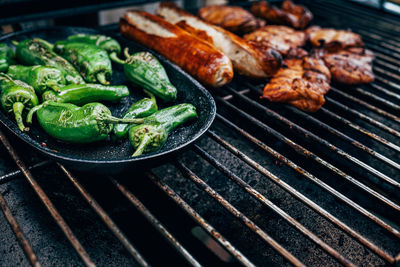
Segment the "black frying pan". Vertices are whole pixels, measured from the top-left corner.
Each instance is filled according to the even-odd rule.
[[[132,158],[133,151],[128,140],[114,142],[107,140],[84,145],[63,143],[52,138],[44,132],[36,122],[30,127],[29,133],[22,133],[18,128],[13,119],[6,115],[4,111],[0,112],[0,121],[13,133],[25,142],[50,158],[76,169],[83,171],[92,171],[102,173],[116,173],[131,168],[151,167],[169,160],[177,153],[197,139],[209,128],[214,119],[216,112],[216,105],[211,95],[204,87],[174,64],[156,53],[151,52],[158,58],[165,68],[172,82],[178,88],[178,98],[176,102],[168,105],[186,102],[192,104],[196,107],[199,116],[197,120],[175,130],[169,137],[165,145],[160,151]],[[39,37],[52,42],[63,39],[70,35],[80,33],[98,34],[103,33],[93,29],[76,27],[52,27],[43,29],[13,33],[0,37],[0,41],[9,43],[13,40],[20,41],[27,38]],[[115,104],[105,103],[115,116],[122,116],[133,102],[145,97],[141,89],[128,82],[125,78],[121,65],[113,64],[113,76],[110,84],[128,84],[132,95]],[[119,41],[122,47],[129,47],[131,52],[149,50],[142,46],[124,38],[119,35],[110,35]],[[159,109],[166,106],[158,100]]]

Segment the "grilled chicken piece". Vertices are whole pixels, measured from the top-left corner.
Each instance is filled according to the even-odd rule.
[[[286,26],[269,25],[261,28],[251,33],[244,36],[243,38],[249,41],[253,41],[269,47],[273,48],[279,52],[283,55],[287,55],[291,49],[303,46],[306,41],[306,34],[303,32],[294,30]]]
[[[240,35],[246,33],[251,32],[261,27],[265,26],[265,20],[255,18],[251,13],[244,9],[240,7],[232,6],[212,5],[201,8],[198,14],[200,18],[210,23],[221,27],[227,30],[235,33]]]
[[[374,58],[374,54],[369,50],[362,48],[351,48],[333,53],[325,53],[322,57],[325,63],[331,72],[332,78],[335,81],[341,83],[354,85],[359,84],[369,83],[374,81],[374,76],[372,68],[372,62]]]
[[[281,55],[275,50],[252,42],[248,42],[236,35],[220,27],[208,23],[178,7],[176,4],[169,2],[162,2],[157,10],[157,14],[195,36],[210,44],[227,56],[231,59],[235,71],[240,74],[253,78],[264,78],[271,77],[279,68],[281,64]]]
[[[285,59],[281,68],[274,76],[264,88],[263,94],[262,98],[266,98],[271,101],[276,102],[283,102],[288,103],[298,108],[307,112],[314,112],[320,109],[325,102],[324,96],[330,89],[330,78],[331,78],[329,70],[325,65],[322,59],[308,56],[304,50],[299,52],[291,54],[290,57]]]
[[[263,18],[270,22],[277,24],[281,24],[286,25],[293,27],[297,29],[303,29],[309,24],[313,17],[312,13],[305,7],[301,5],[297,5],[293,4],[290,0],[285,0],[282,4],[281,9],[274,6],[270,6],[266,1],[262,1],[252,4],[251,11],[255,16]]]
[[[307,29],[306,32],[307,33],[309,42],[315,47],[320,47],[331,52],[338,51],[346,48],[353,47],[363,47],[364,44],[360,35],[353,32],[349,30],[337,30],[329,28],[321,28],[318,26],[314,26]]]

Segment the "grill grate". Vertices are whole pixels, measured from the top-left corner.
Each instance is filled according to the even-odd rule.
[[[400,136],[400,120],[397,115],[400,108],[400,22],[397,17],[346,2],[322,0],[307,3],[315,16],[315,23],[326,27],[350,28],[362,35],[368,48],[374,51],[377,57],[374,68],[377,77],[373,84],[351,88],[334,86],[326,97],[326,105],[316,114],[307,114],[290,106],[258,101],[263,84],[255,84],[241,78],[213,93],[218,105],[216,121],[206,135],[190,150],[173,162],[142,174],[125,174],[120,177],[85,177],[86,174],[74,174],[62,165],[45,160],[26,165],[23,161],[0,130],[0,140],[19,168],[0,177],[0,184],[9,185],[14,178],[24,177],[46,208],[85,265],[94,267],[97,256],[87,242],[81,243],[82,231],[67,216],[72,213],[79,218],[79,210],[68,211],[46,187],[43,167],[55,169],[53,173],[65,174],[75,195],[79,194],[126,250],[137,265],[164,264],[166,259],[195,266],[213,263],[250,266],[259,265],[320,265],[322,261],[327,265],[393,265],[400,262],[400,148],[398,140]],[[0,205],[28,260],[34,266],[40,266],[41,257],[36,254],[38,246],[31,245],[28,233],[20,228],[3,190],[0,194]],[[147,226],[132,223],[137,227],[130,227],[131,218],[117,216],[119,205],[125,201],[129,211],[150,224],[169,248],[164,252],[152,249],[156,242],[146,246],[138,236]],[[206,237],[203,243],[215,253],[213,255],[188,234],[187,230],[200,225]],[[178,210],[173,213],[171,206]]]

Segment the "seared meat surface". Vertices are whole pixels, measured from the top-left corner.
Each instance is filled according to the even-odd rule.
[[[276,24],[287,25],[293,27],[297,29],[303,29],[309,24],[313,17],[312,13],[305,7],[301,5],[297,5],[293,4],[290,0],[285,0],[282,5],[280,9],[274,6],[270,6],[266,1],[262,1],[252,4],[251,11],[255,16],[263,18],[272,23]]]
[[[363,48],[348,48],[350,49],[343,50],[333,53],[326,53],[322,55],[323,59],[330,71],[332,76],[332,79],[337,82],[347,84],[353,84],[351,85],[369,83],[374,81],[374,76],[372,68],[372,62],[374,58],[374,54],[370,51]]]
[[[198,14],[200,18],[212,24],[219,26],[237,34],[242,34],[246,33],[251,32],[265,25],[265,21],[261,19],[255,18],[251,13],[244,9],[240,7],[232,6],[212,5],[201,8]]]
[[[249,41],[253,41],[274,49],[281,53],[283,55],[287,55],[291,49],[303,46],[306,41],[306,35],[303,31],[298,31],[286,26],[270,25],[261,28],[251,33],[244,36],[243,38]]]
[[[315,47],[321,47],[332,52],[334,51],[338,51],[345,48],[354,47],[363,47],[364,44],[360,35],[353,32],[349,30],[337,30],[329,28],[321,28],[318,26],[314,26],[307,29],[306,32],[307,33],[309,42]]]
[[[324,96],[330,89],[330,73],[323,60],[316,57],[304,56],[306,57],[294,57],[291,55],[283,61],[283,65],[280,69],[270,80],[264,88],[263,94],[262,98],[266,98],[271,101],[276,102],[283,102],[288,103],[302,110],[309,112],[314,112],[320,109],[325,102]],[[305,55],[305,51],[299,51],[298,55]]]
[[[281,65],[281,56],[276,50],[247,41],[240,37],[222,28],[204,21],[182,9],[172,2],[162,2],[157,10],[157,14],[194,36],[204,41],[213,46],[218,50],[230,58],[236,73],[253,78],[261,79],[271,77],[278,70]]]

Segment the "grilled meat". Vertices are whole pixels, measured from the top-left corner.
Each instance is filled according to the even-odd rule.
[[[251,13],[244,9],[240,7],[232,6],[212,5],[201,8],[198,14],[200,18],[210,23],[221,27],[229,31],[233,32],[237,34],[242,34],[246,33],[251,32],[261,27],[265,26],[265,20],[255,18]]]
[[[260,17],[265,19],[269,22],[282,25],[287,25],[293,27],[297,29],[303,29],[309,24],[313,17],[312,13],[305,7],[301,5],[297,5],[293,4],[290,0],[285,0],[282,5],[280,9],[274,6],[270,6],[266,1],[262,1],[252,4],[251,11],[255,16]]]
[[[230,82],[233,77],[233,69],[230,59],[211,45],[188,33],[177,26],[172,24],[157,16],[141,11],[127,11],[120,21],[120,32],[126,37],[134,40],[151,49],[161,54],[182,68],[197,79],[204,84],[214,87],[222,86]]]
[[[354,85],[359,84],[369,83],[374,81],[374,75],[372,69],[372,62],[374,58],[374,54],[369,50],[362,48],[349,48],[347,49],[332,53],[323,52],[319,51],[319,54],[323,59],[330,71],[332,76],[332,80],[341,83]]]
[[[364,44],[360,35],[353,32],[349,30],[337,30],[329,28],[321,28],[318,26],[314,26],[307,29],[306,32],[307,33],[309,42],[315,47],[319,47],[323,48],[332,52],[341,50],[342,49],[352,47],[363,47]]]
[[[261,28],[251,33],[244,36],[243,38],[249,41],[253,41],[269,47],[273,48],[279,52],[283,55],[287,55],[291,49],[303,46],[306,41],[306,34],[303,32],[294,30],[286,26],[269,25]]]
[[[293,55],[291,55],[283,61],[283,65],[264,88],[263,94],[262,98],[266,98],[271,101],[276,102],[283,102],[288,103],[298,108],[307,112],[314,112],[320,109],[325,102],[324,96],[330,89],[330,73],[323,60],[316,57],[307,56],[305,51],[299,51]]]
[[[279,68],[281,64],[281,56],[276,50],[250,42],[248,42],[234,34],[220,27],[210,24],[183,10],[173,3],[164,2],[160,4],[157,13],[159,15],[190,33],[207,42],[226,55],[231,59],[234,69],[240,74],[254,78],[264,78],[269,77],[275,73]]]

